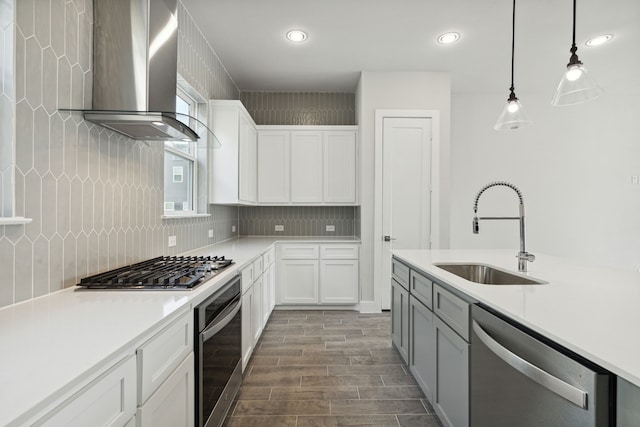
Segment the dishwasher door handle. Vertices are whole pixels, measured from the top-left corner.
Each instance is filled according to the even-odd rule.
[[[472,329],[483,344],[501,359],[509,365],[533,381],[544,387],[577,406],[583,409],[587,409],[588,393],[552,375],[508,350],[496,341],[474,320],[472,322]]]

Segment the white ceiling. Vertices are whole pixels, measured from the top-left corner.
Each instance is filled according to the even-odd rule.
[[[510,84],[511,0],[182,0],[241,91],[330,91],[355,92],[360,71],[451,71],[453,92],[489,92],[504,91],[506,98]],[[578,55],[598,83],[607,91],[640,93],[640,0],[578,0],[577,33]],[[516,12],[516,60],[515,85],[517,94],[545,90],[551,95],[570,56],[572,8],[572,0],[518,0]],[[588,47],[583,44],[588,38],[603,33],[614,33],[613,41],[598,47]],[[285,39],[284,34],[293,28],[305,30],[309,36],[306,42],[295,45]],[[436,42],[437,35],[449,31],[461,32],[461,39],[453,45],[443,46]]]

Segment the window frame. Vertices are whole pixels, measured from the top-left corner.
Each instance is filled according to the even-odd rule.
[[[170,217],[194,216],[198,215],[198,172],[197,143],[189,143],[189,152],[178,149],[170,145],[170,142],[164,142],[163,165],[166,160],[167,153],[181,158],[187,161],[191,164],[191,210],[166,210],[167,205],[166,196],[166,188],[164,188],[164,179],[163,182],[163,216]],[[198,101],[188,94],[178,86],[176,90],[176,96],[189,103],[189,116],[194,117],[198,117]],[[163,167],[163,174],[169,172]],[[173,206],[177,205],[174,201]],[[172,174],[172,182],[173,180],[173,172]],[[184,172],[183,174],[183,182],[184,180]]]

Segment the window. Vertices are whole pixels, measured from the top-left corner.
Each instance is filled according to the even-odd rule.
[[[197,144],[192,142],[174,141],[166,141],[165,145],[164,168],[164,207],[165,215],[187,215],[196,214],[198,209],[196,196],[197,192],[198,163],[197,154]],[[185,115],[177,117],[188,126],[192,126],[187,116],[197,116],[197,102],[178,87],[176,98],[176,112]]]

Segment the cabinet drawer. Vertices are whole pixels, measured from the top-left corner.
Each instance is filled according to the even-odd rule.
[[[336,260],[341,259],[351,259],[349,260],[359,259],[359,245],[353,244],[342,244],[338,245],[320,245],[320,255],[322,259],[332,259]]]
[[[172,373],[193,350],[193,315],[190,310],[161,331],[140,347],[137,351],[138,364],[140,385],[138,389],[139,404],[143,404]]]
[[[262,256],[259,256],[253,263],[253,268],[254,280],[262,274],[263,270],[263,261]]]
[[[407,290],[409,290],[409,281],[410,271],[409,267],[397,260],[398,259],[392,258],[392,277],[401,285]]]
[[[135,415],[136,407],[136,358],[132,355],[117,364],[81,390],[39,421],[33,426],[66,426],[70,425],[85,426],[113,426],[124,425]]]
[[[194,425],[195,412],[194,407],[195,403],[194,398],[195,391],[194,380],[194,374],[195,366],[193,353],[191,353],[178,367],[162,385],[158,391],[142,406],[138,408],[137,415],[139,427],[190,427]]]
[[[241,280],[242,294],[243,294],[252,286],[254,279],[254,277],[253,264],[250,264],[241,271]]]
[[[435,283],[433,295],[433,309],[437,316],[441,319],[452,329],[468,342],[469,340],[469,303],[461,298],[446,290]]]
[[[319,248],[318,245],[282,245],[280,248],[280,259],[318,259]]]
[[[410,293],[421,302],[429,309],[433,309],[433,301],[432,296],[433,282],[426,277],[419,273],[411,269],[410,276]]]

